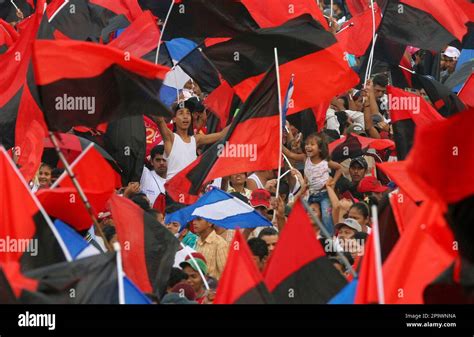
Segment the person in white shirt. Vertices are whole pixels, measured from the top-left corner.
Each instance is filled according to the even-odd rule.
[[[164,158],[164,145],[156,145],[151,151],[150,155],[153,168],[150,170],[146,167],[143,168],[142,176],[140,182],[141,192],[145,194],[148,198],[150,202],[150,206],[153,207],[157,198],[161,195],[165,196],[165,186],[167,170],[167,162]]]
[[[226,134],[229,126],[219,132],[205,135],[201,134],[193,135],[192,118],[192,113],[195,107],[195,102],[188,100],[178,103],[174,108],[174,114],[173,121],[175,128],[174,132],[167,127],[166,122],[163,117],[158,117],[157,122],[164,144],[164,157],[167,161],[168,166],[166,180],[168,181],[191,163],[197,158],[197,148],[202,145],[211,144],[223,138]]]

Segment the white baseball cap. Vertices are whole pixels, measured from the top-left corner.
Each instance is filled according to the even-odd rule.
[[[342,222],[335,225],[336,229],[338,229],[343,226],[346,226],[351,228],[357,231],[357,232],[361,232],[362,231],[362,227],[356,220],[351,218],[347,218]]]
[[[447,56],[448,57],[452,58],[456,60],[458,59],[461,53],[457,48],[450,46],[449,45],[443,53],[443,55]]]

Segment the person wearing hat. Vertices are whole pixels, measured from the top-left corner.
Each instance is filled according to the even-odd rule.
[[[355,234],[362,231],[362,227],[356,220],[351,218],[347,218],[342,222],[335,225],[335,228],[337,232],[337,237],[340,241],[349,240],[353,238]]]
[[[349,174],[351,178],[352,184],[349,190],[353,197],[361,200],[364,197],[362,193],[358,191],[358,187],[360,182],[365,176],[368,170],[368,164],[363,155],[352,159],[349,165]]]
[[[371,197],[375,198],[379,203],[383,196],[383,193],[387,191],[388,187],[387,186],[383,186],[378,179],[372,176],[367,176],[362,179],[359,184],[357,188],[357,192],[363,193],[364,197],[364,200]]]
[[[188,276],[186,283],[190,285],[194,291],[195,295],[195,300],[200,304],[204,301],[206,294],[206,289],[203,280],[199,271],[199,269],[204,277],[208,277],[208,266],[205,258],[203,254],[197,253],[192,253],[193,257],[187,256],[185,261],[181,262],[180,266],[183,270]]]
[[[262,189],[256,189],[251,193],[249,201],[251,206],[258,212],[263,216],[271,221],[272,217],[269,213],[271,196],[270,192],[265,189],[261,188]]]
[[[229,126],[219,132],[206,135],[202,134],[193,135],[192,122],[192,113],[196,107],[196,103],[192,100],[187,100],[176,103],[173,109],[174,114],[173,118],[174,128],[174,132],[169,129],[164,118],[159,116],[156,121],[164,143],[164,153],[163,158],[167,161],[168,165],[166,180],[168,181],[197,158],[197,148],[202,145],[211,144],[216,142],[226,135]]]
[[[441,83],[444,83],[455,70],[457,63],[457,61],[461,53],[457,48],[450,46],[448,46],[444,52],[441,55],[440,70],[441,68],[440,77]]]

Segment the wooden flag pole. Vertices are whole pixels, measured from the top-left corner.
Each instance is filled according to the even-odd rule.
[[[81,199],[84,204],[91,219],[93,223],[99,234],[102,238],[106,247],[109,251],[113,251],[113,248],[107,240],[106,240],[102,230],[95,216],[90,203],[82,188],[76,178],[71,168],[64,155],[59,147],[56,137],[52,131],[49,131],[49,137],[61,161],[62,162],[67,173],[71,179],[75,187],[78,192]]]

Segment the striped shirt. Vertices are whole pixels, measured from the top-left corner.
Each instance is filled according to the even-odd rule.
[[[224,269],[226,263],[229,245],[225,239],[220,236],[213,230],[203,242],[199,236],[196,247],[196,251],[203,254],[207,262],[208,270],[208,275],[217,279],[219,279]]]

